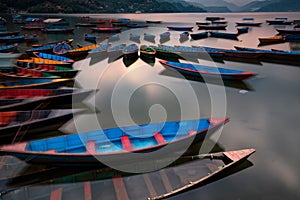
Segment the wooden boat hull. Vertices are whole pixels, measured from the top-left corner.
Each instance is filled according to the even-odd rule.
[[[287,34],[300,35],[300,30],[296,30],[292,29],[291,30],[285,29],[276,29],[278,33],[283,35]]]
[[[0,89],[26,89],[37,88],[44,89],[42,88],[55,89],[64,86],[71,86],[74,84],[74,80],[72,79],[37,79],[39,80],[33,79],[21,79],[20,77],[20,80],[5,80],[5,82],[2,82],[2,85],[0,85]]]
[[[16,114],[16,119],[22,123],[12,125],[8,125],[0,128],[1,133],[0,136],[1,140],[5,140],[14,138],[16,139],[21,138],[25,136],[30,136],[31,134],[38,133],[40,134],[46,131],[46,132],[56,130],[72,118],[74,113],[78,112],[80,111],[73,110],[45,110],[23,111],[14,111]],[[0,112],[0,113],[7,113],[5,112]]]
[[[66,29],[54,29],[48,28],[50,29],[42,29],[42,32],[47,33],[54,33],[52,34],[59,33],[73,33],[74,32],[74,28]]]
[[[190,35],[193,40],[196,40],[206,38],[208,37],[208,32],[204,32],[200,33],[190,34]]]
[[[284,37],[282,36],[274,36],[276,37],[264,38],[259,38],[260,43],[267,44],[279,43],[284,42]]]
[[[1,97],[0,100],[0,111],[24,110],[44,109],[49,108],[59,108],[62,106],[66,107],[66,106],[70,107],[74,103],[78,103],[85,99],[89,95],[92,93],[92,90],[76,89],[44,89],[43,88],[41,92],[40,89],[27,89],[17,90],[12,89],[8,90],[0,90]],[[20,93],[20,96],[16,95],[16,94]],[[46,94],[41,94],[43,91]],[[9,94],[13,93],[13,95]]]
[[[121,28],[93,28],[91,29],[93,33],[94,32],[107,33],[117,33],[121,32]]]
[[[236,22],[236,26],[255,26],[257,27],[261,26],[262,23],[258,22]]]
[[[201,30],[201,29],[206,30],[226,30],[227,25],[198,25],[198,29]]]
[[[192,120],[177,122],[168,122],[155,124],[151,124],[147,126],[140,126],[125,127],[121,128],[121,130],[133,130],[139,131],[140,128],[146,127],[143,133],[139,133],[136,138],[131,135],[129,136],[124,132],[119,133],[120,128],[102,130],[99,132],[91,132],[79,134],[73,134],[68,136],[63,136],[47,139],[2,146],[0,151],[16,157],[27,162],[31,163],[61,166],[96,166],[103,167],[104,163],[123,165],[137,163],[141,160],[147,160],[147,154],[142,153],[152,152],[163,147],[168,146],[168,151],[164,156],[173,156],[179,153],[183,154],[188,146],[205,138],[207,134],[215,131],[228,121],[228,117],[221,119],[206,119]],[[55,150],[60,148],[61,143],[59,142],[62,138],[65,142],[66,137],[67,137],[73,141],[73,145],[66,147],[65,145],[66,151],[70,148],[71,152],[67,153],[63,153],[63,151],[56,152]],[[37,148],[45,148],[45,146],[40,146],[41,142],[51,142],[55,140],[56,145],[52,147],[48,146],[43,150],[34,150]],[[84,135],[96,136],[95,140],[89,139],[90,137],[84,142],[82,137],[86,137]],[[145,138],[143,140],[147,146],[141,144],[140,134],[144,134]],[[101,143],[98,144],[105,149],[99,149],[95,145],[96,141]],[[107,140],[114,143],[114,145],[105,146]],[[148,127],[152,127],[161,132],[162,133],[155,132],[155,130]],[[122,141],[122,147],[117,144],[118,141]],[[71,149],[76,150],[73,154]],[[169,129],[172,127],[177,130]],[[163,129],[156,129],[160,127]],[[96,153],[100,151],[103,153]],[[149,157],[150,161],[152,156]]]
[[[166,27],[170,30],[177,31],[192,31],[193,27],[192,26],[190,27],[175,27],[170,26]]]
[[[255,73],[237,70],[234,70],[222,68],[217,68],[208,66],[204,66],[195,64],[186,64],[173,62],[161,61],[159,62],[168,69],[172,69],[181,73],[185,75],[192,76],[194,76],[202,78],[204,77],[219,78],[231,80],[244,80],[249,78],[255,75]]]
[[[14,45],[1,46],[0,49],[0,53],[4,53],[17,52],[18,50],[18,44],[12,44]]]
[[[210,37],[214,37],[219,38],[229,39],[238,40],[238,38],[237,38],[239,34],[237,33],[233,33],[217,32],[210,32]]]

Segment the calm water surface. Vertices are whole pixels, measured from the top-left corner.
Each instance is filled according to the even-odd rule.
[[[258,151],[249,158],[253,166],[227,177],[191,191],[175,196],[170,199],[265,199],[299,199],[300,174],[299,127],[297,123],[300,113],[299,101],[300,97],[300,68],[296,66],[269,62],[253,63],[231,61],[215,62],[208,60],[197,60],[193,62],[256,72],[256,77],[243,82],[223,82],[219,80],[210,80],[202,81],[188,80],[177,73],[168,71],[156,60],[155,64],[149,64],[139,59],[127,68],[121,59],[112,62],[106,58],[102,59],[89,57],[76,63],[74,67],[82,70],[76,79],[78,84],[85,88],[98,88],[99,92],[93,97],[83,102],[92,110],[96,110],[97,114],[85,114],[75,118],[76,126],[72,123],[67,124],[60,130],[71,133],[75,131],[79,132],[125,125],[184,119],[192,119],[200,117],[221,116],[225,113],[231,120],[213,140],[224,150],[231,150],[249,148],[254,148]],[[180,32],[171,31],[171,39],[163,44],[174,45],[202,45],[214,47],[231,48],[236,45],[240,46],[257,47],[259,42],[257,37],[269,37],[277,34],[275,27],[266,24],[264,20],[279,17],[287,17],[291,19],[298,19],[300,13],[238,13],[194,14],[98,14],[89,15],[93,18],[116,18],[125,17],[135,21],[154,20],[163,20],[162,24],[154,24],[147,28],[124,31],[121,35],[120,40],[112,43],[135,43],[129,40],[129,32],[141,34],[148,32],[156,35],[155,44],[159,43],[159,34],[168,30],[165,26],[174,25],[194,26],[194,32],[198,32],[194,21],[203,21],[206,16],[223,16],[229,22],[227,32],[236,32],[235,22],[240,20],[244,17],[254,17],[256,21],[264,22],[261,27],[252,27],[248,33],[239,36],[239,41],[211,38],[195,41],[191,40],[180,42],[179,37]],[[75,28],[74,35],[36,33],[40,36],[40,42],[54,41],[69,38],[74,38],[74,44],[79,43],[84,46],[90,44],[83,40],[83,33],[90,32],[90,28]],[[260,47],[267,49],[299,50],[300,43],[284,43]],[[73,26],[78,18],[75,14],[62,16]],[[99,42],[107,42],[104,38],[109,35],[96,34]],[[18,25],[9,24],[9,29],[18,29]],[[142,38],[140,44],[152,44]],[[21,44],[21,52],[27,48],[26,44]],[[42,15],[43,18],[52,18],[52,15]],[[287,25],[279,28],[293,28]]]

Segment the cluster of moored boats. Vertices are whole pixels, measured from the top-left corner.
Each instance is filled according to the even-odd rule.
[[[66,171],[63,179],[56,178],[50,182],[63,182],[78,177],[103,180],[112,179],[116,199],[162,199],[193,188],[217,177],[225,171],[229,170],[256,151],[249,149],[180,157],[177,161],[184,164],[170,167],[154,172],[128,176],[110,168],[106,163],[125,167],[130,169],[153,165],[159,166],[175,156],[183,154],[185,143],[192,144],[203,141],[207,134],[211,134],[228,122],[229,118],[210,118],[138,125],[107,129],[35,140],[23,140],[24,137],[31,136],[48,131],[55,130],[78,113],[84,110],[68,109],[72,103],[79,103],[94,91],[85,89],[69,88],[61,88],[73,84],[75,76],[80,72],[72,67],[74,63],[89,56],[92,62],[96,63],[103,58],[109,58],[112,62],[122,57],[125,65],[129,66],[136,61],[139,57],[147,63],[154,63],[159,58],[159,63],[166,68],[174,70],[187,76],[217,78],[241,81],[256,75],[254,72],[179,62],[179,59],[189,60],[202,58],[225,59],[235,58],[239,59],[264,60],[299,60],[299,53],[295,52],[275,50],[264,50],[237,46],[233,49],[214,48],[205,46],[174,46],[161,44],[171,39],[172,31],[181,31],[180,38],[189,37],[196,39],[208,37],[235,37],[232,35],[222,36],[223,33],[211,31],[210,32],[189,34],[193,27],[179,27],[169,26],[167,31],[159,34],[161,45],[138,45],[142,40],[155,43],[156,35],[145,32],[142,36],[132,32],[128,36],[133,43],[113,44],[119,40],[122,25],[131,28],[143,28],[152,23],[158,24],[162,21],[149,21],[145,24],[135,24],[126,19],[108,21],[118,27],[97,27],[98,24],[104,24],[108,22],[100,20],[76,23],[76,26],[91,27],[92,32],[108,32],[113,33],[105,42],[97,43],[97,37],[90,33],[84,35],[85,40],[90,41],[95,44],[73,48],[71,39],[44,44],[35,44],[25,51],[23,55],[7,53],[17,51],[18,44],[12,44],[0,47],[1,58],[16,59],[13,66],[1,67],[0,80],[0,126],[2,146],[0,146],[0,152],[25,161],[33,166],[43,165],[48,167],[32,171],[16,176],[1,178],[1,181],[12,183],[17,180],[19,185],[33,183],[50,181],[45,178],[45,173],[56,174],[62,173],[61,167],[68,167],[69,173],[74,172],[73,177],[66,177]],[[57,199],[61,197],[63,192],[70,193],[70,189],[64,190],[60,187],[52,188],[46,192],[41,190],[39,195],[43,198]],[[227,23],[224,18],[206,18],[209,23],[196,22],[200,29],[208,29],[202,26],[210,26],[214,31],[216,26],[224,27]],[[79,185],[84,191],[85,197],[91,200],[91,189],[95,183],[85,179],[84,183]],[[126,185],[135,183],[142,184],[146,192],[137,194],[126,190]],[[38,30],[46,22],[32,18],[29,24],[24,25],[22,29],[28,29],[30,24]],[[148,152],[154,152],[168,146],[172,151],[165,152],[163,157],[147,156]],[[250,19],[246,19],[237,26],[260,26]],[[12,191],[2,195],[29,194],[24,190]],[[79,173],[78,167],[92,167],[98,171],[84,171]],[[58,23],[63,26],[67,24],[63,21],[47,20],[47,23]],[[248,28],[238,28],[239,34],[248,32]],[[268,22],[269,24],[288,23],[277,20]],[[43,28],[44,34],[57,31]],[[15,23],[22,23],[22,20],[15,18]],[[7,168],[0,168],[4,175]],[[171,176],[178,178],[171,183]],[[0,36],[0,42],[7,43]],[[7,184],[4,192],[10,188]],[[157,186],[157,180],[162,187]],[[64,109],[58,108],[65,105]],[[156,181],[150,177],[156,177]]]

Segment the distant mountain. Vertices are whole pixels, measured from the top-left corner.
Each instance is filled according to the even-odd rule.
[[[256,11],[261,12],[287,12],[300,11],[300,0],[279,0],[276,2],[270,3],[270,4],[266,6],[262,6],[261,8]]]
[[[155,13],[159,12],[161,13],[166,12],[170,13],[179,12],[205,12],[205,10],[199,7],[194,6],[190,4],[183,4],[175,2],[170,4],[168,1],[162,2],[155,0],[125,0],[121,1],[117,0],[108,0],[110,1],[102,0],[29,0],[1,0],[0,5],[0,12],[3,13],[9,10],[14,10],[27,12],[32,13],[59,13],[57,12],[66,13],[135,13],[136,11],[140,11],[144,13]]]
[[[194,5],[200,6],[202,5],[204,9],[207,8],[214,8],[219,9],[223,7],[223,10],[226,6],[229,11],[234,11],[232,12],[238,11],[240,10],[240,6],[239,8],[236,4],[232,3],[230,3],[224,0],[185,0],[188,2],[193,4]],[[208,9],[211,10],[213,9]]]
[[[205,10],[207,10],[207,12],[213,12],[211,13],[218,12],[223,13],[227,12],[231,12],[231,10],[230,10],[226,7],[210,6],[212,7],[204,7]]]
[[[253,12],[258,11],[262,8],[264,7],[268,7],[273,3],[278,1],[280,0],[267,0],[265,1],[254,1],[245,5],[246,6],[241,7],[240,11],[243,12]]]

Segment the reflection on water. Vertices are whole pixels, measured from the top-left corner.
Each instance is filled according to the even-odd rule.
[[[165,119],[169,121],[181,119],[194,119],[198,117],[209,117],[212,112],[212,98],[219,99],[218,93],[212,97],[208,88],[218,91],[221,87],[225,90],[227,103],[218,105],[215,110],[219,111],[226,107],[226,115],[230,117],[231,121],[223,130],[222,135],[215,139],[221,147],[217,150],[229,150],[250,147],[257,148],[257,153],[250,159],[255,163],[254,167],[201,188],[173,197],[173,199],[197,199],[200,195],[206,199],[272,199],[276,198],[289,199],[296,199],[300,197],[299,188],[300,183],[298,179],[299,175],[300,161],[294,158],[299,158],[298,144],[300,139],[297,120],[300,112],[299,107],[299,84],[300,68],[286,65],[290,63],[271,60],[263,62],[251,59],[245,60],[237,59],[213,60],[209,57],[202,57],[191,61],[214,66],[227,67],[240,70],[257,72],[259,78],[250,79],[244,82],[211,80],[196,80],[165,69],[156,59],[151,60],[141,57],[126,64],[119,56],[110,56],[106,54],[100,54],[75,63],[74,68],[82,69],[76,79],[76,84],[84,88],[99,88],[97,95],[83,102],[86,106],[99,111],[95,118],[88,114],[81,115],[75,118],[76,126],[72,122],[64,126],[61,130],[68,133],[88,131],[103,128],[152,122]],[[39,184],[33,187],[23,187],[19,190],[9,192],[3,198],[10,199],[31,199],[40,197],[49,199],[50,191],[63,187],[64,199],[77,199],[84,194],[84,181],[92,181],[91,188],[96,199],[115,199],[113,181],[109,178],[104,181],[96,180],[85,175],[77,180],[73,177],[81,172],[88,173],[85,169],[54,169],[43,166],[30,166],[16,159],[10,160],[15,166],[2,165],[9,163],[2,155],[0,176],[1,190],[8,190],[27,185]],[[162,24],[154,24],[147,28],[130,30],[120,36],[120,40],[112,42],[113,46],[123,42],[132,43],[128,36],[130,32],[142,35],[148,32],[157,36],[148,40],[140,37],[140,44],[160,44],[159,34],[167,31],[167,26],[182,25],[194,25],[194,33],[199,32],[194,22],[216,14],[198,13],[189,14],[147,14],[91,15],[91,17],[103,17],[110,18],[127,17],[133,20],[142,21],[147,18],[154,20],[163,20]],[[274,26],[270,26],[265,23],[260,27],[251,27],[248,33],[239,36],[239,41],[235,41],[218,38],[208,38],[200,40],[180,39],[180,32],[171,31],[170,39],[163,44],[170,45],[199,45],[224,48],[232,48],[236,46],[257,47],[259,43],[258,38],[273,36],[277,34]],[[221,13],[229,21],[227,32],[236,32],[235,22],[246,16],[253,17],[258,21],[263,21],[280,16],[286,16],[292,19],[296,19],[300,13]],[[74,38],[73,47],[78,43],[83,46],[92,44],[84,40],[83,33],[90,33],[90,28],[82,27],[75,29],[74,34],[44,34],[38,31],[39,43],[49,42]],[[126,181],[132,183],[130,191],[134,191],[133,195],[142,195],[146,187],[139,179],[144,175],[138,175],[139,178],[126,177]],[[299,43],[295,42],[268,45],[258,48],[265,49],[299,50]],[[106,38],[112,35],[95,33],[98,42],[107,43]],[[73,26],[76,22],[76,17],[65,15],[66,20]],[[61,134],[62,133],[42,133],[34,138],[54,136]],[[19,45],[21,51],[27,50],[30,44],[23,43]],[[7,180],[6,177],[26,174],[30,175]],[[8,24],[9,29],[18,29],[17,25]],[[238,167],[242,167],[252,165],[248,161]],[[251,92],[244,94],[238,92],[244,89]],[[55,17],[50,15],[44,15],[45,18]],[[91,177],[98,171],[92,170]],[[182,165],[183,169],[188,169],[187,165]],[[165,188],[158,183],[156,187]],[[298,61],[290,65],[299,65]],[[30,31],[23,31],[20,33],[30,33]],[[34,175],[30,172],[41,172]],[[158,179],[155,175],[150,179]],[[229,174],[236,170],[230,170]],[[139,189],[135,188],[138,184]]]

